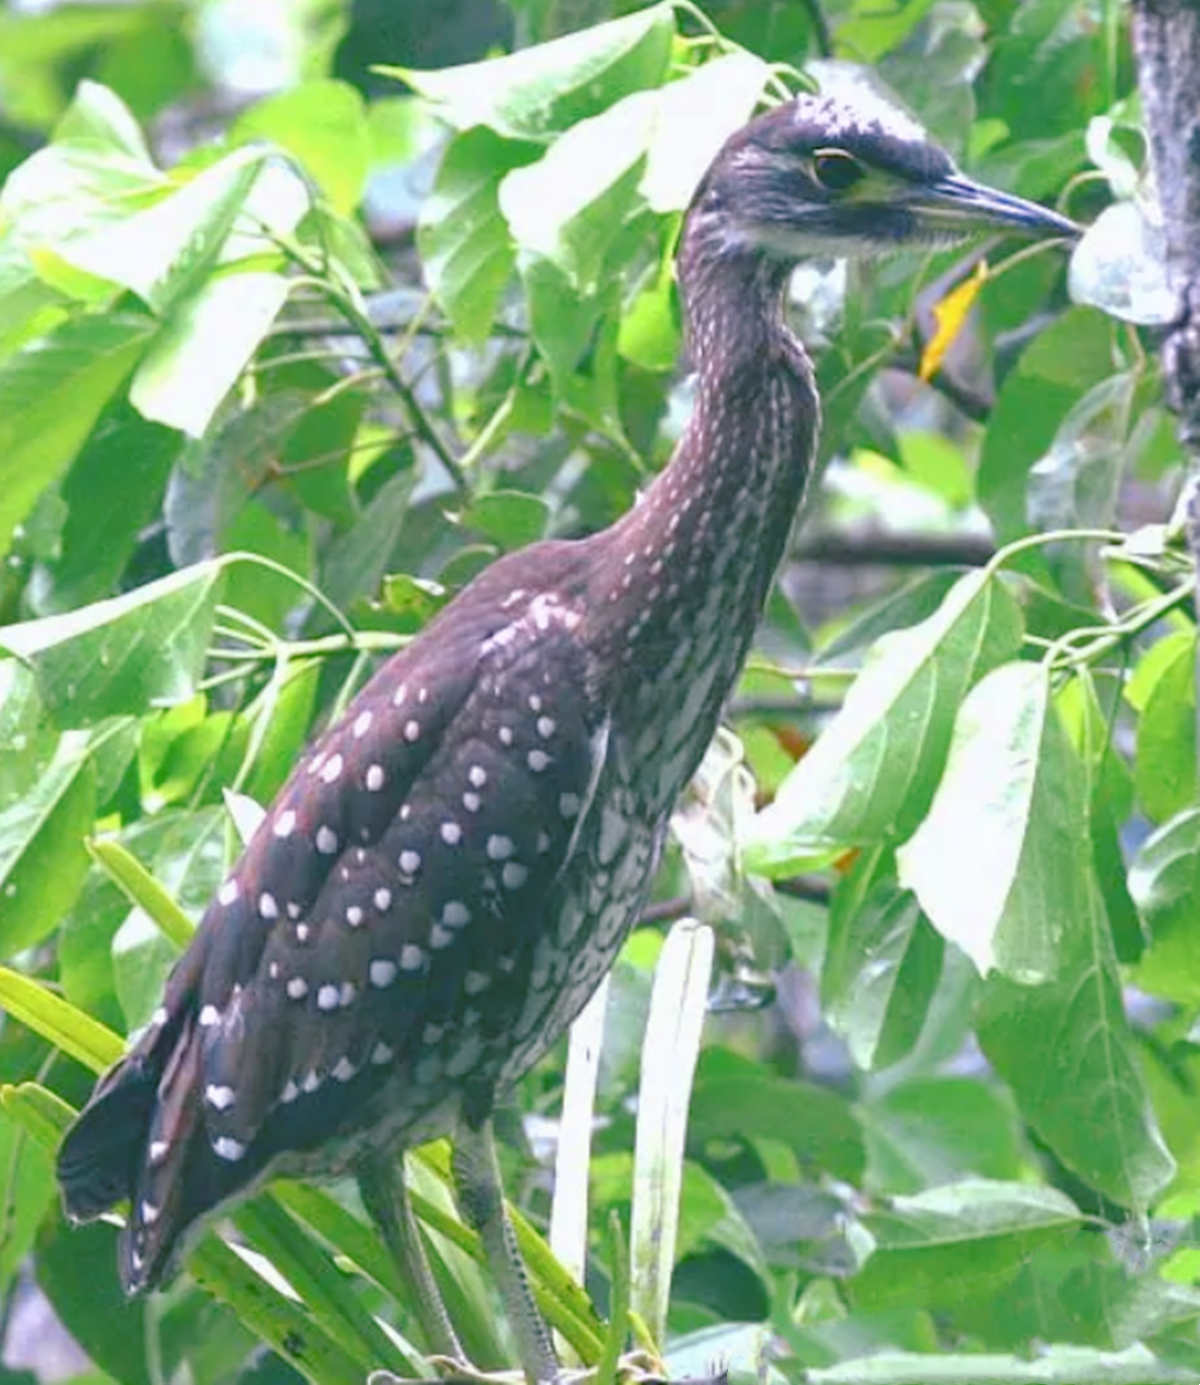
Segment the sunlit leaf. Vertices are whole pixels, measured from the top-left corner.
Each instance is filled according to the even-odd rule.
[[[1141,325],[1165,325],[1177,320],[1180,310],[1178,296],[1167,275],[1165,238],[1162,228],[1151,221],[1139,203],[1125,200],[1104,209],[1087,230],[1071,256],[1069,282],[1071,297],[1075,302],[1096,307],[1115,317]]]
[[[493,60],[434,72],[384,67],[380,71],[402,78],[424,97],[438,104],[444,117],[461,130],[484,124],[507,138],[545,140],[608,107],[633,91],[658,84],[664,74],[674,29],[673,6],[656,3],[640,12]]]
[[[288,281],[281,273],[246,269],[208,280],[195,294],[178,303],[137,370],[130,391],[131,401],[143,416],[197,437],[203,434],[224,399],[255,352],[289,295]]]
[[[957,582],[934,615],[916,626],[884,637],[848,694],[841,711],[783,785],[773,805],[759,814],[746,847],[746,861],[753,869],[783,873],[805,859],[842,847],[905,837],[927,809],[948,749],[955,711],[963,694],[987,671],[1016,652],[1021,634],[1020,611],[1001,581],[975,572]]]
[[[62,615],[0,628],[0,647],[32,665],[43,701],[65,724],[84,725],[118,713],[142,713],[148,705],[169,705],[191,697],[206,656],[221,580],[221,566],[211,562],[175,573],[124,595]]]
[[[42,340],[28,345],[0,365],[0,549],[7,550],[15,527],[26,518],[40,493],[57,478],[82,447],[101,412],[132,371],[155,331],[152,319],[131,314],[110,314],[67,321]]]
[[[89,757],[87,738],[77,732],[64,734],[56,754],[25,794],[0,812],[0,956],[10,957],[41,940],[55,928],[81,888],[88,864],[83,840],[94,819],[96,799],[95,771]]]
[[[342,81],[311,81],[258,102],[236,120],[229,135],[233,142],[269,141],[292,154],[329,199],[336,211],[346,216],[357,207],[365,184],[371,152],[365,105],[360,92]]]
[[[1046,981],[1057,974],[1063,929],[1086,914],[1093,889],[1090,848],[1081,826],[1087,821],[1084,775],[1052,704],[1049,671],[1041,664],[1008,663],[992,671],[966,696],[956,718],[945,772],[924,822],[897,854],[900,882],[914,891],[935,927],[970,956],[982,974],[994,968],[1024,983]]]
[[[0,968],[0,1007],[20,1023],[49,1041],[85,1066],[98,1073],[111,1065],[124,1052],[124,1043],[120,1037],[34,980],[7,968]]]

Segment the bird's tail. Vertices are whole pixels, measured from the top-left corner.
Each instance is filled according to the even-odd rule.
[[[57,1156],[57,1173],[68,1218],[77,1222],[92,1220],[127,1199],[129,1210],[119,1245],[119,1271],[124,1290],[131,1295],[156,1287],[169,1274],[182,1234],[203,1208],[196,1205],[188,1171],[197,1143],[194,1137],[203,1123],[200,1088],[201,1047],[191,1015],[146,1034],[138,1045],[102,1078],[83,1112],[64,1138]]]

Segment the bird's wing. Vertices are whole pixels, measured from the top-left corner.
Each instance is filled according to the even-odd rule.
[[[159,1279],[181,1229],[243,1186],[284,1151],[312,1149],[355,1121],[381,1086],[400,1072],[419,1087],[421,1058],[433,1064],[426,1074],[449,1085],[497,1044],[519,1007],[548,892],[572,849],[603,753],[575,611],[539,597],[485,636],[416,643],[379,674],[294,772],[207,912],[195,941],[173,974],[155,1022],[126,1060],[107,1078],[64,1145],[59,1167],[69,1213],[88,1217],[127,1193],[134,1202],[121,1273],[133,1290]]]

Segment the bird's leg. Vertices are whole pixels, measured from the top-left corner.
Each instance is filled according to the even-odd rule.
[[[379,1228],[388,1249],[403,1279],[412,1285],[417,1313],[429,1352],[465,1363],[466,1357],[434,1278],[412,1207],[404,1174],[403,1159],[382,1157],[369,1160],[357,1173],[360,1196],[369,1215]]]
[[[521,1363],[530,1385],[546,1385],[563,1380],[563,1371],[553,1351],[550,1336],[534,1300],[510,1220],[505,1209],[490,1115],[476,1125],[469,1120],[463,1121],[454,1143],[453,1166],[461,1214],[479,1235],[489,1265],[495,1277],[521,1359]]]

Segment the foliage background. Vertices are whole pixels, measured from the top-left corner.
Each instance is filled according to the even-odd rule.
[[[409,636],[498,551],[610,523],[668,456],[687,407],[670,252],[691,186],[725,134],[823,57],[871,63],[973,174],[1087,219],[1147,196],[1123,8],[1112,0],[714,1],[698,10],[585,0],[423,3],[163,4],[0,7],[0,648],[0,1051],[5,1333],[9,1370],[122,1381],[347,1380],[407,1363],[408,1304],[346,1190],[282,1189],[239,1213],[236,1227],[300,1292],[298,1305],[211,1237],[172,1292],[145,1305],[117,1302],[111,1226],[66,1232],[50,1174],[56,1133],[125,1034],[146,1021],[177,948],[224,870],[254,803],[267,803],[310,733],[353,695],[372,659]],[[810,1381],[1196,1380],[1196,1243],[1197,808],[1192,573],[1167,523],[1179,465],[1148,332],[1069,301],[1064,253],[1000,248],[982,279],[976,252],[799,274],[795,306],[824,391],[823,474],[720,741],[687,803],[649,916],[628,942],[610,997],[591,1172],[589,1290],[602,1316],[613,1300],[612,1209],[628,1221],[640,1039],[665,925],[690,912],[719,930],[712,1002],[693,1093],[666,1350],[677,1375],[723,1360]],[[540,1225],[564,1072],[561,1052],[521,1084],[505,1128],[509,1196]],[[482,1281],[442,1238],[438,1265],[477,1361],[509,1359]],[[933,380],[919,379],[935,303],[964,280],[980,292]],[[417,1170],[425,1219],[453,1238],[434,1157]],[[51,1357],[57,1337],[29,1325],[49,1305],[95,1365]],[[384,78],[372,64],[439,70],[492,51],[525,55],[479,69]],[[582,1341],[603,1327],[563,1286],[546,1288]],[[624,23],[545,51],[535,45],[625,15]]]

